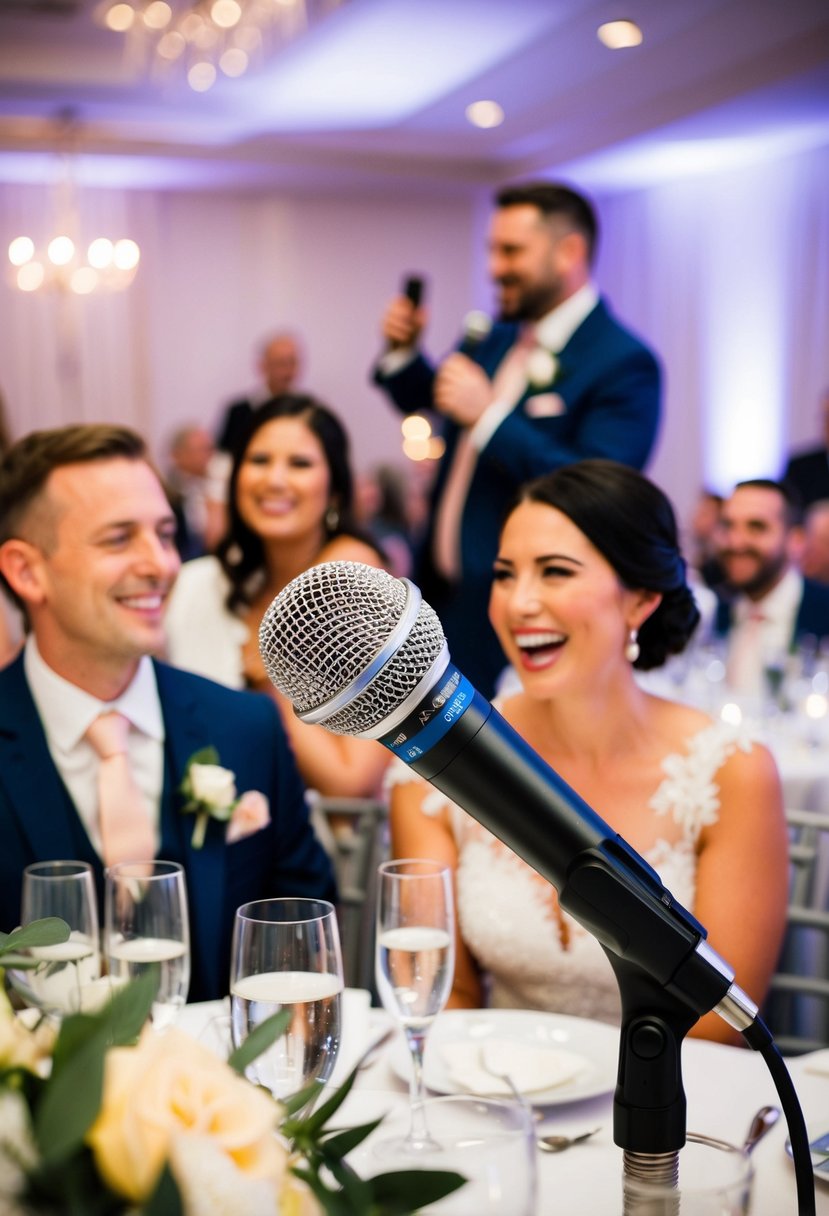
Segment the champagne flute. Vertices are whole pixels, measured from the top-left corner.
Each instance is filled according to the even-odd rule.
[[[185,877],[181,864],[165,861],[141,862],[123,862],[108,868],[105,877],[105,949],[112,984],[124,983],[141,975],[153,964],[160,964],[159,986],[152,1006],[151,1016],[154,1027],[160,1030],[172,1024],[186,1001],[190,978],[190,939]]]
[[[344,983],[340,941],[335,909],[329,901],[301,898],[259,900],[241,906],[236,912],[231,961],[231,1037],[236,1049],[262,1021],[285,1008],[292,1012],[287,1031],[247,1068],[247,1077],[268,1089],[276,1099],[282,1099],[316,1082],[320,1092],[334,1070],[341,1037],[341,999]]]
[[[393,1146],[410,1153],[428,1153],[438,1147],[427,1130],[424,1104],[423,1057],[427,1035],[436,1016],[445,1005],[453,981],[455,944],[453,887],[450,869],[444,864],[429,860],[406,859],[380,864],[377,913],[376,972],[377,987],[383,1005],[402,1025],[412,1060],[410,1091],[410,1126],[402,1144]]]
[[[93,870],[88,863],[72,860],[58,860],[32,864],[25,868],[23,874],[21,908],[21,926],[46,917],[59,917],[69,925],[70,935],[67,941],[48,946],[31,947],[28,953],[41,964],[33,970],[15,974],[16,986],[24,997],[51,1014],[59,1016],[93,1006],[97,1003],[92,995],[98,986],[100,974],[99,925]]]

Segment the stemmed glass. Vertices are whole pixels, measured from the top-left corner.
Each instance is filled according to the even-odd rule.
[[[316,1082],[320,1092],[334,1070],[341,1037],[341,1000],[344,983],[341,949],[335,909],[329,901],[301,898],[259,900],[241,906],[236,912],[231,961],[231,1037],[236,1049],[259,1024],[282,1009],[290,1009],[291,1019],[286,1031],[247,1068],[248,1078],[268,1089],[279,1101]],[[308,1110],[315,1098],[305,1105]]]
[[[154,1028],[161,1030],[173,1023],[186,1000],[190,978],[190,939],[185,877],[182,865],[165,861],[119,863],[107,869],[105,877],[105,951],[112,984],[124,983],[141,975],[154,963],[160,966],[159,986],[152,1006],[151,1018]]]
[[[427,1128],[424,1107],[423,1057],[427,1035],[436,1016],[444,1007],[453,982],[455,942],[453,889],[450,869],[437,861],[405,859],[381,864],[379,868],[376,949],[376,983],[383,1006],[402,1024],[412,1060],[409,1131],[399,1148],[412,1153],[433,1151],[437,1146]]]
[[[68,941],[48,946],[31,947],[28,953],[42,963],[34,970],[14,976],[22,995],[49,1013],[59,1015],[78,1011],[95,1002],[91,995],[100,975],[99,927],[93,871],[88,863],[72,860],[59,860],[32,864],[23,871],[21,910],[21,925],[46,917],[61,917],[71,929]]]

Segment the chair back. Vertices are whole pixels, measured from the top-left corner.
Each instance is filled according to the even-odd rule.
[[[381,799],[326,797],[311,791],[309,798],[313,823],[320,839],[332,858],[338,885],[338,916],[342,946],[345,982],[348,987],[366,988],[375,993],[374,974],[375,912],[378,865],[388,857],[387,806]]]
[[[783,1054],[795,1055],[829,1046],[829,812],[788,809],[786,816],[789,827],[791,876],[786,931],[780,957],[764,1010],[764,1017],[775,1038],[778,1047]]]

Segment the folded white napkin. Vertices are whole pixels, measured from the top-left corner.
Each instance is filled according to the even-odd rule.
[[[590,1060],[576,1053],[541,1044],[525,1043],[508,1039],[487,1038],[483,1043],[448,1042],[441,1045],[442,1059],[453,1084],[468,1092],[484,1095],[510,1095],[511,1089],[504,1077],[509,1076],[518,1092],[530,1094],[545,1091],[569,1082],[589,1067]]]

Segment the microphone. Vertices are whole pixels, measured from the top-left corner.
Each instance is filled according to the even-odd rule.
[[[492,319],[486,312],[474,310],[464,316],[463,327],[463,336],[458,349],[460,353],[471,356],[480,343],[488,336],[492,328]]]
[[[473,816],[556,887],[561,906],[590,931],[611,954],[641,970],[698,1017],[713,1008],[736,1029],[743,1031],[757,1018],[757,1007],[734,982],[734,973],[706,942],[706,930],[665,888],[655,871],[527,744],[452,663],[438,616],[411,582],[356,562],[329,562],[310,568],[286,586],[266,611],[259,633],[260,651],[270,679],[289,700],[301,721],[323,725],[333,733],[376,739]]]

